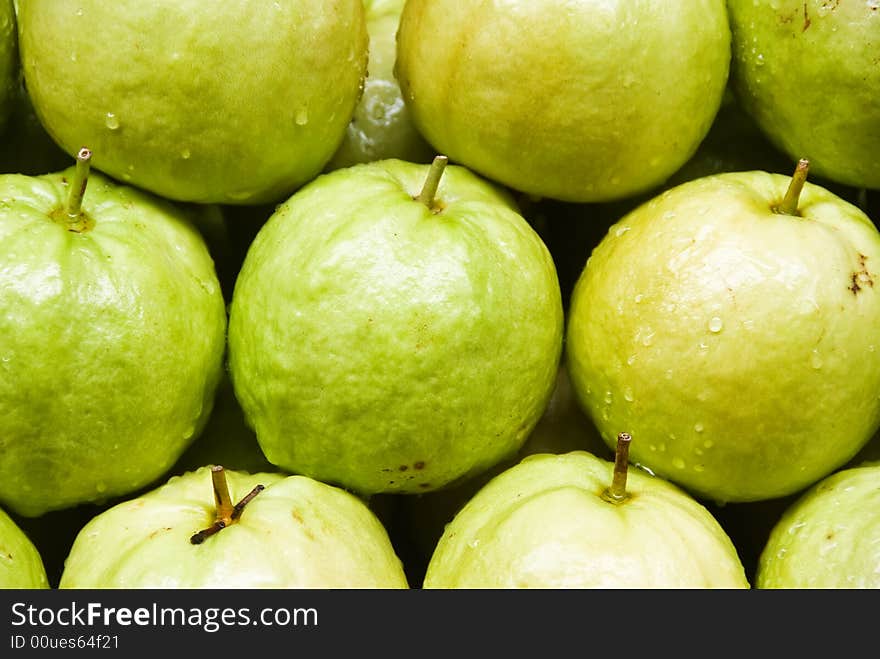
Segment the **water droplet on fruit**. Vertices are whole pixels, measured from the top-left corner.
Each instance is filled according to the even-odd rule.
[[[764,64],[764,55],[759,53],[756,57],[756,66],[763,66]]]
[[[83,14],[83,10],[80,8],[75,12],[76,16],[82,16]]]
[[[652,444],[648,447],[650,451],[655,452],[657,451],[657,449],[656,445]]]
[[[872,352],[871,353],[875,352],[875,346],[872,344],[868,346],[868,352]],[[880,2],[880,0],[877,1]]]
[[[699,344],[699,349],[702,351],[707,351],[709,346],[708,345],[705,341],[701,341]]]
[[[308,123],[308,112],[306,108],[300,108],[297,112],[295,118],[296,125],[303,126]]]
[[[634,398],[632,390],[630,388],[626,388],[624,391],[624,399],[628,402],[633,402]]]
[[[668,369],[665,374],[665,378],[668,380],[672,380],[674,376],[672,369]]]
[[[813,369],[820,369],[823,365],[823,358],[816,349],[811,351],[810,360],[810,364]]]
[[[694,431],[698,433],[702,433],[704,431],[704,427],[702,423],[696,423],[694,426]]]
[[[99,493],[103,493],[107,491],[107,486],[105,483],[101,482],[96,484],[96,491]]]
[[[640,303],[643,299],[643,294],[637,294],[634,298],[635,303]]]
[[[626,361],[627,365],[631,365],[636,361],[637,357],[634,353],[628,357]]]
[[[721,331],[723,327],[723,320],[719,317],[715,316],[710,319],[708,326],[709,330],[714,333],[717,333]]]
[[[683,469],[687,466],[685,462],[682,458],[678,457],[677,457],[672,460],[672,464],[675,468],[679,469]]]
[[[609,391],[606,391],[605,395],[604,400],[606,404],[611,404],[613,401],[613,392]]]
[[[191,151],[186,148],[182,150],[180,154],[182,159],[186,160],[190,158],[191,156]]]
[[[119,120],[115,113],[107,112],[105,119],[105,125],[111,130],[116,130],[119,128],[120,124]]]
[[[647,347],[652,345],[654,339],[655,333],[651,330],[649,328],[642,338],[642,344]]]
[[[712,448],[714,444],[715,443],[711,440],[706,440],[703,444],[703,446],[707,449]]]
[[[620,237],[631,229],[631,227],[627,226],[620,226],[622,227],[618,227],[615,231],[615,236]]]
[[[468,543],[468,547],[473,549],[478,547],[480,543],[480,539],[474,539],[469,542]]]
[[[76,53],[71,53],[70,57],[70,61],[75,62],[77,61],[77,57]]]
[[[663,214],[662,218],[666,220],[668,220],[672,219],[676,217],[676,214],[672,211],[668,211]]]

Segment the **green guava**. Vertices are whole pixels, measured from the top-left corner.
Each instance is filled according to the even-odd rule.
[[[396,76],[415,125],[433,147],[453,161],[521,192],[573,202],[611,201],[632,196],[661,184],[690,158],[708,131],[722,100],[730,63],[730,34],[724,0],[669,0],[582,2],[551,0],[513,0],[502,3],[459,0],[409,0],[402,11],[398,33]]]
[[[4,510],[0,507],[0,589],[44,589],[49,588],[48,579],[40,553],[27,535]]]
[[[725,532],[706,508],[678,487],[658,477],[633,469],[626,471],[623,492],[611,493],[610,488],[618,480],[614,464],[582,450],[559,454],[533,454],[495,477],[472,497],[446,527],[429,562],[423,586],[427,588],[749,588],[736,549]]]
[[[622,428],[633,434],[632,457],[643,465],[705,499],[717,502],[762,500],[790,495],[822,478],[854,456],[880,427],[880,284],[880,231],[861,210],[820,186],[805,182],[806,170],[799,165],[796,177],[759,171],[726,173],[700,178],[672,188],[636,208],[614,225],[590,256],[572,294],[566,339],[566,357],[576,395],[610,446]]]
[[[554,263],[544,243],[516,209],[509,194],[462,167],[451,165],[443,170],[440,158],[431,166],[391,159],[356,165],[325,174],[294,194],[260,229],[245,258],[234,289],[229,320],[229,370],[237,398],[268,460],[282,469],[338,484],[363,494],[425,492],[483,471],[520,449],[543,412],[553,392],[562,347],[563,311]]]
[[[164,485],[133,499],[118,504],[93,518],[82,528],[71,547],[59,585],[59,589],[90,588],[345,588],[408,588],[404,572],[384,527],[361,499],[341,489],[301,476],[287,476],[275,473],[250,473],[205,467],[170,478]]]
[[[773,529],[760,557],[755,586],[764,589],[793,588],[880,589],[880,462],[869,462],[832,473],[799,496],[785,511]]]
[[[405,0],[364,0],[369,41],[368,74],[365,80],[363,92],[341,145],[324,170],[330,170],[355,164],[390,158],[396,158],[412,162],[429,163],[436,154],[414,126],[394,73],[396,54],[396,35],[400,16]]]
[[[775,145],[793,159],[808,158],[815,174],[843,184],[865,188],[880,188],[880,25],[880,7],[876,1],[804,0],[728,0],[732,38],[733,55],[730,77],[741,104]]]
[[[93,172],[85,189],[88,161],[82,158],[74,168],[40,176],[0,175],[0,474],[0,503],[24,517],[127,494],[162,476],[199,433],[210,413],[223,366],[226,313],[220,286],[206,244],[186,213],[170,202]]]
[[[35,109],[47,131],[71,156],[85,143],[95,152],[94,166],[115,178],[149,190],[170,199],[206,203],[253,204],[278,201],[318,174],[339,146],[360,95],[368,57],[364,10],[361,0],[258,2],[240,0],[211,4],[197,0],[119,1],[84,0],[74,3],[58,3],[53,0],[27,0],[19,11],[19,40],[25,80]]]

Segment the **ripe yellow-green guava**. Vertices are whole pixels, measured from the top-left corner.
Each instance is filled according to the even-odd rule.
[[[364,83],[363,92],[341,145],[325,168],[327,170],[388,158],[397,158],[412,162],[429,163],[436,154],[413,124],[394,73],[396,57],[396,35],[404,0],[364,0],[369,41],[368,73]]]
[[[363,500],[343,490],[303,476],[287,476],[275,473],[251,473],[220,469],[221,487],[215,496],[217,469],[206,466],[170,478],[165,484],[138,497],[120,503],[97,515],[82,528],[71,547],[58,587],[63,589],[84,588],[407,588],[406,576],[384,527]],[[226,526],[218,529],[217,521],[225,516]],[[236,513],[234,507],[245,502]]]
[[[454,161],[518,191],[572,202],[596,202],[623,199],[658,186],[686,162],[705,136],[720,105],[727,81],[730,61],[730,33],[724,0],[669,0],[582,2],[563,0],[512,0],[504,2],[475,2],[464,0],[409,0],[403,8],[398,33],[396,76],[415,125],[433,147]]]
[[[40,176],[0,175],[0,503],[18,515],[33,516],[83,503],[99,502],[138,490],[163,475],[200,432],[211,410],[223,366],[226,318],[223,296],[209,252],[187,211],[168,201],[92,171],[83,197],[88,159],[66,170]]]
[[[559,454],[533,454],[495,477],[472,497],[446,527],[432,555],[423,584],[427,588],[749,588],[734,544],[708,510],[684,491],[669,482],[636,469],[629,469],[621,499],[608,496],[615,479],[615,464],[582,450]]]
[[[282,469],[344,486],[362,494],[425,492],[483,471],[521,448],[552,396],[562,347],[563,315],[560,290],[552,257],[538,235],[520,214],[506,191],[459,166],[424,165],[385,159],[326,173],[291,196],[260,229],[246,256],[232,295],[229,329],[229,370],[237,398],[268,460]]]
[[[252,204],[278,201],[319,173],[340,144],[361,92],[367,61],[367,35],[362,0],[305,1],[230,0],[215,4],[194,0],[129,0],[58,3],[53,0],[27,0],[19,10],[19,42],[25,79],[35,110],[50,135],[72,156],[84,143],[95,152],[94,166],[113,177],[175,200],[207,203]]]
[[[759,588],[832,588],[837,589],[880,588],[880,462],[868,462],[832,473],[800,495],[786,510],[771,532],[759,560],[755,585]]]
[[[864,188],[880,188],[880,5],[874,0],[728,0],[732,38],[732,60],[730,78],[741,103],[771,141],[793,159],[809,158],[814,174],[842,184]]]
[[[46,571],[40,553],[27,535],[4,510],[0,507],[0,589],[42,589],[49,588],[49,584]]]
[[[792,195],[794,177],[760,171],[723,173],[690,181],[664,192],[621,218],[593,251],[573,290],[566,337],[567,364],[576,395],[610,446],[622,428],[632,433],[632,458],[703,498],[718,502],[762,500],[790,495],[819,480],[852,458],[880,427],[880,231],[859,208],[806,179],[806,170],[798,167],[801,195]]]
[[[19,71],[19,65],[17,45],[17,26],[14,7],[12,0],[0,0],[0,136],[5,129],[7,120],[12,112]]]

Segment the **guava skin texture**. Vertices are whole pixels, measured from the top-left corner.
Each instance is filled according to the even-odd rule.
[[[880,589],[880,462],[873,462],[835,472],[804,492],[787,510],[773,528],[759,560],[756,581],[757,589],[790,588]]]
[[[515,0],[504,2],[452,0],[409,0],[402,11],[395,72],[415,125],[433,147],[457,163],[521,192],[571,202],[615,201],[658,187],[694,154],[719,108],[730,68],[730,35],[724,0],[643,0],[611,1]]]
[[[57,3],[53,0],[27,0],[19,10],[19,39],[24,76],[36,113],[53,139],[72,155],[85,143],[95,152],[94,167],[118,179],[178,201],[250,205],[281,200],[319,173],[339,146],[359,97],[366,72],[368,39],[361,0],[294,1],[236,0],[210,5],[198,0],[178,0]]]
[[[0,135],[5,130],[8,119],[12,112],[19,69],[15,12],[12,0],[0,0]]]
[[[49,585],[47,574],[40,554],[36,547],[24,532],[4,510],[0,508],[0,589],[48,589]]]
[[[835,182],[856,187],[880,189],[880,6],[872,0],[729,0],[728,4],[732,34],[733,55],[730,77],[742,105],[752,116],[771,141],[793,159],[808,158],[815,174]]]
[[[368,74],[364,82],[364,89],[342,143],[326,167],[327,171],[355,164],[390,158],[420,163],[430,163],[436,153],[424,139],[413,124],[394,72],[396,56],[396,34],[404,0],[364,0],[369,40]]]
[[[269,473],[225,472],[231,497],[236,503],[259,484],[266,488],[246,505],[239,519],[198,544],[193,544],[190,537],[214,523],[216,514],[210,467],[204,467],[169,479],[166,484],[139,497],[120,503],[95,517],[83,527],[72,546],[59,583],[59,589],[90,588],[372,588],[404,589],[408,587],[403,569],[384,527],[363,501],[346,491],[305,477]]]
[[[670,189],[621,218],[594,250],[573,290],[566,339],[567,364],[576,396],[611,447],[622,428],[632,435],[630,458],[706,500],[717,502],[754,501],[791,495],[822,478],[854,456],[880,426],[880,344],[875,328],[880,327],[880,233],[865,213],[825,189],[807,182],[800,196],[799,216],[780,214],[771,209],[783,199],[792,177],[764,172],[736,172],[701,178]]]
[[[563,316],[560,288],[550,252],[504,191],[458,165],[445,167],[433,207],[416,200],[431,166],[386,159],[326,173],[293,195],[263,226],[248,251],[233,292],[229,326],[229,370],[237,398],[268,460],[282,469],[346,487],[362,494],[424,492],[483,471],[519,450],[543,412],[553,392],[562,348]]]
[[[602,497],[613,480],[613,464],[583,450],[562,454],[534,454],[492,479],[464,506],[446,528],[429,562],[423,588],[750,588],[733,543],[712,515],[698,502],[675,485],[631,467],[627,479],[627,500],[614,503]]]
[[[0,176],[0,503],[19,515],[34,516],[83,503],[99,502],[142,488],[166,472],[201,430],[212,408],[214,394],[222,372],[225,343],[226,312],[220,286],[205,243],[185,212],[172,203],[92,171],[83,200],[80,231],[71,230],[65,207],[75,168],[37,177],[11,174]]]

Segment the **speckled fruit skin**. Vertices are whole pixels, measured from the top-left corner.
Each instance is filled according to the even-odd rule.
[[[33,516],[83,503],[97,502],[138,490],[165,473],[202,428],[212,408],[214,394],[222,372],[225,344],[226,310],[210,253],[187,212],[166,200],[91,172],[82,204],[85,230],[70,231],[64,209],[75,168],[41,176],[0,175],[0,503],[20,515]]]
[[[132,183],[170,199],[203,203],[254,204],[280,201],[319,173],[340,143],[360,95],[368,57],[364,11],[361,0],[304,1],[232,0],[210,5],[200,0],[135,0],[59,2],[52,0],[29,0],[20,6],[19,28],[22,68],[35,111],[51,136],[72,156],[85,143],[96,154],[92,165],[119,180]]]
[[[24,532],[4,510],[0,508],[0,589],[44,589],[49,588],[48,577],[40,554],[36,547]]]
[[[627,500],[613,503],[601,496],[612,482],[613,464],[581,450],[567,454],[533,454],[494,478],[467,503],[446,528],[432,556],[425,575],[424,588],[744,588],[749,586],[733,543],[707,509],[680,488],[632,467],[627,479]]]
[[[583,2],[556,0],[521,0],[498,2],[462,0],[410,0],[404,7],[398,32],[397,78],[415,124],[433,147],[454,161],[514,189],[537,196],[576,202],[612,201],[635,195],[660,185],[692,155],[707,132],[721,103],[730,64],[730,35],[724,0],[659,0]]]
[[[755,586],[763,589],[780,588],[863,588],[880,589],[880,462],[870,462],[836,472],[816,484],[791,504],[773,528],[759,560]]]
[[[794,159],[809,158],[814,174],[845,185],[867,188],[880,188],[880,5],[873,0],[728,0],[732,35],[733,57],[730,77],[741,103],[775,145]]]
[[[369,588],[406,589],[407,584],[403,569],[384,527],[363,501],[348,492],[305,477],[269,473],[225,472],[233,502],[237,502],[259,484],[266,488],[247,504],[239,519],[197,545],[191,543],[190,536],[214,524],[216,512],[209,466],[170,478],[164,485],[136,498],[120,503],[95,517],[83,527],[71,547],[59,584],[60,589],[91,588]]]
[[[293,195],[264,225],[250,247],[236,283],[230,308],[229,369],[235,392],[268,460],[281,468],[345,486],[363,494],[427,491],[482,471],[519,450],[552,396],[562,347],[563,316],[561,294],[552,257],[538,235],[517,211],[509,194],[462,167],[449,165],[442,176],[434,209],[415,199],[424,183],[430,166],[386,159],[326,173]]]
[[[789,495],[813,483],[850,459],[870,438],[880,423],[880,232],[862,211],[821,187],[807,182],[800,197],[800,217],[774,213],[772,208],[782,200],[792,177],[764,172],[738,172],[706,177],[680,185],[645,203],[617,222],[594,250],[573,290],[566,340],[569,373],[578,398],[610,447],[621,430],[632,433],[631,458],[702,497],[719,502],[760,500]]]

